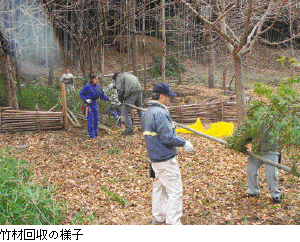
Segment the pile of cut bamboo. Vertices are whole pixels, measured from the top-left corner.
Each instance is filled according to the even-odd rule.
[[[208,122],[216,122],[220,121],[229,122],[237,122],[236,107],[236,102],[218,100],[220,101],[216,101],[204,102],[196,104],[175,106],[170,106],[168,109],[170,112],[173,121],[184,124],[190,124],[196,122],[197,118],[200,117],[201,121]],[[133,124],[140,127],[140,121],[138,117],[136,109],[132,109],[132,116]]]
[[[41,111],[37,110],[35,111],[13,110],[7,107],[0,107],[0,133],[8,131],[19,131],[23,130],[30,131],[36,130],[40,131],[45,130],[58,130],[64,128],[63,117],[62,112],[53,112]]]

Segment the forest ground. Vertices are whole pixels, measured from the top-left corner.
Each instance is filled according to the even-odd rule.
[[[86,123],[81,121],[82,127],[78,128],[71,127],[67,130],[48,132],[29,132],[0,134],[0,143],[2,148],[7,148],[11,156],[26,160],[30,163],[34,176],[34,180],[45,187],[50,186],[54,189],[53,199],[59,202],[65,202],[64,218],[64,224],[87,224],[120,225],[127,224],[144,225],[151,224],[152,219],[151,206],[152,180],[149,176],[148,165],[148,158],[142,133],[139,128],[135,128],[136,134],[127,138],[120,134],[123,129],[113,129],[115,133],[109,134],[105,131],[101,131],[98,138],[90,140],[87,134]],[[258,197],[244,198],[247,193],[247,176],[246,171],[247,159],[245,155],[226,149],[222,145],[193,134],[178,134],[182,137],[192,142],[196,150],[196,154],[188,154],[184,152],[183,148],[179,148],[178,163],[181,171],[184,192],[182,224],[187,225],[210,225],[237,224],[250,225],[259,224],[263,225],[270,224],[295,225],[300,223],[300,208],[299,179],[281,170],[279,172],[279,188],[282,192],[283,204],[273,204],[270,197],[266,181],[264,177],[264,168],[260,168],[259,183],[262,192]],[[199,95],[180,97],[179,103],[186,103],[202,101],[204,97],[230,98],[223,95],[221,88],[207,89],[201,81],[188,84],[190,80],[205,76],[205,67],[198,66],[188,60],[186,64],[188,72],[183,75],[188,85],[176,86],[183,89],[188,88],[199,90]],[[270,76],[274,75],[275,70],[279,76],[278,63],[269,72]],[[291,161],[286,160],[286,155],[283,151],[283,164],[291,167]],[[246,87],[249,92],[251,96],[251,83],[246,82]],[[247,77],[264,78],[258,74],[252,74]],[[255,52],[251,54],[254,59],[261,54]],[[269,60],[265,60],[264,68],[268,68]],[[209,128],[209,123],[203,123],[205,128]],[[263,55],[268,56],[267,51]]]
[[[136,127],[136,135],[124,137],[120,133],[123,129],[114,129],[115,133],[109,135],[106,131],[101,131],[99,137],[94,140],[90,140],[86,131],[86,124],[82,121],[82,128],[71,127],[66,131],[42,132],[27,132],[12,134],[0,134],[1,147],[9,148],[10,155],[30,162],[34,175],[34,180],[45,187],[49,185],[54,188],[53,199],[60,202],[65,201],[65,224],[103,224],[117,225],[125,224],[146,225],[152,222],[151,207],[152,180],[148,174],[148,159],[143,137],[141,130]],[[299,179],[279,170],[279,188],[282,192],[283,204],[272,204],[264,174],[264,169],[260,168],[259,182],[261,189],[260,197],[248,198],[242,198],[247,192],[247,178],[246,171],[247,159],[244,155],[225,148],[221,145],[194,134],[178,134],[182,137],[192,142],[196,150],[196,154],[188,154],[184,152],[183,148],[179,148],[178,163],[181,171],[184,191],[183,214],[182,223],[186,225],[259,224],[273,224],[292,225],[299,224],[300,216]],[[290,166],[289,162],[285,160],[285,155],[283,152],[283,164]],[[204,123],[205,130],[210,124]]]

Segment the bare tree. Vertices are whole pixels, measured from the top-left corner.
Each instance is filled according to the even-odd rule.
[[[110,1],[108,0],[94,0],[96,1],[88,0],[63,1],[53,0],[44,0],[44,5],[45,3],[47,13],[56,29],[59,28],[63,30],[64,34],[64,43],[65,53],[68,53],[68,44],[72,43],[72,47],[76,52],[81,70],[84,76],[87,68],[91,72],[94,68],[94,60],[98,50],[101,54],[100,61],[100,70],[103,71],[104,67],[104,60],[103,39],[106,33],[107,24],[106,23]]]
[[[244,85],[242,73],[242,61],[258,41],[262,41],[270,44],[271,42],[264,38],[264,34],[268,32],[274,25],[277,20],[286,14],[285,10],[292,5],[296,7],[298,1],[278,0],[279,1],[267,0],[263,1],[259,0],[238,0],[234,1],[224,0],[209,1],[199,0],[193,0],[189,1],[185,0],[179,0],[183,3],[199,18],[216,32],[224,41],[234,60],[234,67],[238,122],[240,123],[243,119],[245,115],[244,92]],[[200,10],[204,7],[208,7],[215,13],[216,17],[212,20],[208,19]],[[287,42],[299,35],[299,33],[294,33],[294,35],[280,42],[281,43]],[[266,21],[268,21],[269,25],[266,25]]]
[[[4,37],[7,39],[10,53],[11,62],[8,62],[8,68],[12,70],[10,76],[14,79],[12,87],[14,87],[15,80],[20,92],[19,77],[19,66],[22,60],[28,61],[36,65],[45,67],[50,64],[54,61],[55,54],[60,52],[46,14],[39,0],[30,1],[28,0],[17,1],[11,0],[7,0],[0,4],[0,24]],[[30,78],[40,80],[38,73],[36,70],[34,74],[23,72],[23,75]],[[54,64],[53,69],[49,68],[49,83],[51,84],[53,81]]]
[[[137,76],[138,74],[138,62],[137,64],[138,58],[138,48],[137,33],[135,24],[136,20],[136,7],[135,9],[136,4],[136,0],[130,0],[129,3],[129,15],[130,23],[129,23],[131,38],[131,45],[133,56],[132,54],[133,73],[133,74]]]
[[[165,82],[166,80],[165,67],[166,69],[166,28],[165,11],[165,0],[162,0],[161,3],[161,24],[162,42],[162,68],[161,66],[162,74],[162,82]]]

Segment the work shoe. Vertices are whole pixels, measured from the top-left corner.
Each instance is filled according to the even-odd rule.
[[[152,221],[152,225],[161,225],[166,223],[164,222],[159,222],[154,218]]]
[[[281,201],[280,197],[275,197],[277,198],[272,198],[273,203],[279,204],[282,203],[282,199]]]
[[[123,135],[134,135],[134,131],[133,130],[131,131],[126,130],[120,133]]]
[[[122,118],[123,117],[119,116],[118,117],[116,120],[116,125],[117,127],[121,127],[121,126],[123,122],[122,123]]]

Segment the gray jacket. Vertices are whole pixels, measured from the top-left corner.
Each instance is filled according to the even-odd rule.
[[[118,94],[118,98],[120,102],[124,102],[126,99],[135,94],[141,93],[142,92],[142,88],[137,77],[131,74],[127,73],[121,73],[118,75],[120,75],[115,82]]]
[[[262,151],[263,152],[267,154],[279,154],[280,152],[278,146],[278,138],[276,138],[276,142],[271,142],[272,136],[273,136],[273,132],[271,130],[263,139],[261,143],[261,147]]]

